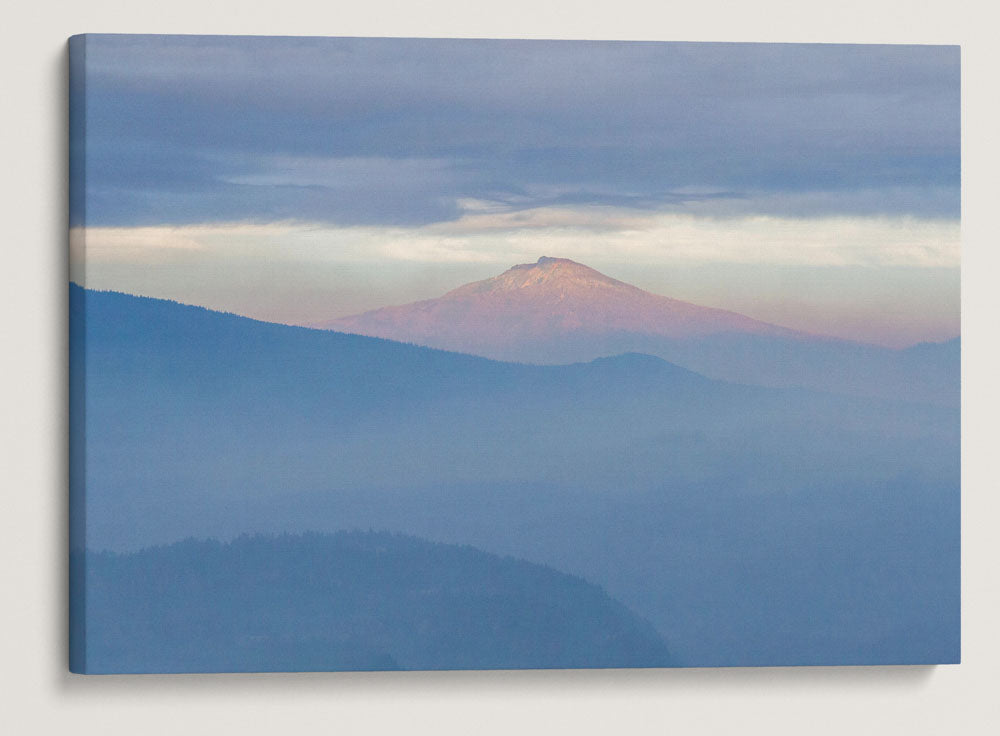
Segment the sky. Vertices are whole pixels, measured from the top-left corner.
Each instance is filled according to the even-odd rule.
[[[74,279],[88,286],[170,298],[277,321],[307,324],[390,304],[428,298],[543,255],[571,258],[657,293],[736,311],[799,329],[895,346],[951,338],[959,332],[960,191],[960,63],[958,47],[171,36],[88,36],[71,48],[71,113],[79,124],[71,144],[71,247]]]

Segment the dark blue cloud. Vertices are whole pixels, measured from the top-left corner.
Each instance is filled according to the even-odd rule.
[[[279,38],[241,37],[88,36],[86,43],[86,204],[74,197],[72,221],[108,225],[300,218],[340,223],[419,224],[457,217],[459,198],[487,198],[523,208],[551,202],[670,207],[708,198],[780,202],[780,195],[823,191],[829,212],[877,212],[958,216],[960,171],[959,52],[957,47]],[[79,139],[72,152],[79,162]]]

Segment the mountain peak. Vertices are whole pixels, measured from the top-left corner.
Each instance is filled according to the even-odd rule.
[[[541,256],[535,263],[518,264],[509,269],[510,271],[531,269],[552,270],[556,269],[573,271],[576,270],[598,273],[596,270],[570,259],[564,258],[545,256]]]
[[[569,259],[542,256],[534,263],[517,264],[499,275],[485,280],[464,285],[445,296],[460,297],[469,295],[516,291],[523,291],[541,294],[546,293],[563,298],[573,294],[581,295],[595,289],[606,290],[611,289],[638,290],[634,287],[611,278],[590,267]]]
[[[545,355],[544,345],[569,340],[587,346],[607,341],[631,345],[633,336],[687,338],[722,333],[785,335],[791,332],[732,312],[700,306],[645,291],[570,259],[542,256],[535,262],[515,265],[496,276],[461,286],[440,297],[406,305],[387,307],[323,323],[323,327],[504,359],[519,359],[542,346],[540,354]]]
[[[541,256],[535,264],[521,264],[514,268],[519,268],[540,266],[544,266],[550,264],[560,264],[564,265],[590,269],[582,264],[571,260],[572,259],[545,256]]]

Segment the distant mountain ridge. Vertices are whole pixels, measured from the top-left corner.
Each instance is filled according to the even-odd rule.
[[[386,307],[355,315],[332,320],[316,325],[325,328],[478,353],[483,345],[501,346],[574,332],[594,333],[633,332],[679,338],[731,332],[779,336],[802,335],[796,331],[763,322],[729,311],[700,306],[648,292],[568,259],[542,256],[536,263],[516,265],[498,276],[461,286],[438,298],[401,306]]]
[[[696,305],[645,291],[569,259],[542,257],[535,263],[517,265],[495,277],[461,286],[438,298],[382,308],[316,324],[320,328],[394,340],[514,362],[541,364],[568,364],[626,353],[647,353],[714,379],[773,387],[800,387],[859,396],[901,399],[955,406],[959,403],[960,344],[957,339],[940,348],[931,344],[898,350],[793,330],[729,311]]]

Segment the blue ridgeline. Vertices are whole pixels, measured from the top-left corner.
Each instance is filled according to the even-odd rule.
[[[534,366],[500,362],[370,338],[265,323],[159,300],[71,288],[71,517],[73,550],[129,552],[194,537],[226,540],[250,533],[385,529],[530,560],[591,581],[652,624],[670,647],[670,661],[691,665],[949,663],[959,658],[959,410],[951,407],[722,383],[646,355],[630,354],[565,366]],[[86,617],[77,574],[74,643],[98,630],[111,632],[115,607],[87,587]],[[360,648],[350,661],[426,667],[429,660],[408,660],[390,647]],[[470,652],[455,651],[455,661],[473,662]]]

